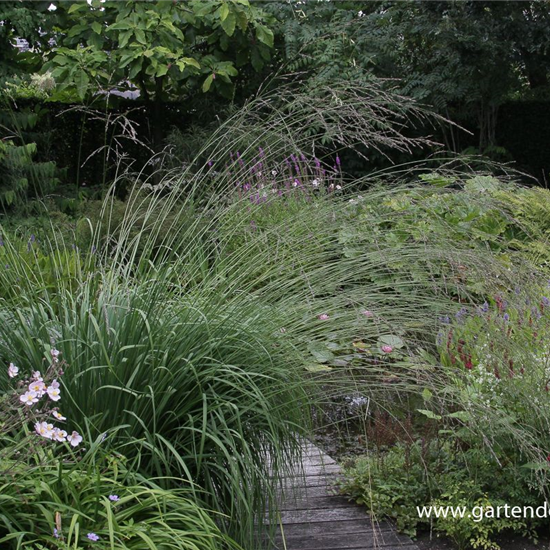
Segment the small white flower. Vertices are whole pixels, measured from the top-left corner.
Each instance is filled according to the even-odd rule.
[[[273,177],[277,176],[278,172],[276,170],[272,170],[271,172],[272,176],[275,176]]]
[[[54,348],[50,351],[52,358],[52,359],[54,362],[58,362],[60,353],[60,351]]]
[[[312,184],[314,187],[318,187],[319,185],[319,181],[316,179],[315,178],[312,182]]]
[[[296,180],[294,180],[292,185],[295,187],[297,187],[299,183],[298,180],[294,179]]]
[[[13,378],[17,376],[19,371],[19,368],[12,363],[9,364],[8,372],[8,376],[11,378]]]
[[[341,185],[336,185],[336,190],[341,190],[342,189]]]
[[[52,401],[56,401],[60,400],[61,397],[59,388],[55,388],[51,386],[47,388],[47,391],[48,395]]]
[[[62,421],[66,420],[66,417],[65,417],[60,413],[56,411],[53,411],[52,414],[56,419]]]
[[[46,391],[46,386],[42,379],[38,380],[32,381],[28,388],[29,390],[30,391],[36,393],[37,398],[41,398],[44,394]]]
[[[82,436],[80,435],[75,431],[73,431],[72,434],[66,437],[66,440],[74,447],[78,446],[79,444],[82,440]]]
[[[34,371],[32,377],[32,379],[37,380],[42,380],[42,376],[40,372],[41,371]]]
[[[60,388],[60,386],[59,382],[55,379],[51,382],[50,386],[51,388],[58,389]]]
[[[62,430],[63,429],[54,428],[53,432],[52,437],[55,441],[62,442],[66,440],[67,436],[68,435],[66,431]]]
[[[38,398],[36,392],[32,391],[27,391],[26,393],[20,396],[20,401],[25,404],[25,405],[30,406],[35,403],[38,402]]]
[[[37,434],[48,439],[52,439],[52,438],[54,434],[54,428],[52,424],[48,424],[48,423],[44,421],[45,422],[37,423],[35,425],[35,430]]]

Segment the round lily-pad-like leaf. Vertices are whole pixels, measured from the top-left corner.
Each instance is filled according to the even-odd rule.
[[[394,349],[399,349],[405,346],[403,341],[400,337],[393,335],[386,335],[378,337],[378,342],[380,346],[390,346]]]
[[[330,366],[318,363],[313,363],[305,366],[305,370],[309,372],[313,372],[313,373],[330,371],[333,369]]]
[[[334,359],[335,355],[329,350],[325,344],[317,342],[312,342],[314,343],[309,344],[308,349],[315,359],[317,361],[320,363],[326,363]]]

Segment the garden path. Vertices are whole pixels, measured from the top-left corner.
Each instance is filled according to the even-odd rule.
[[[271,546],[270,550],[370,550],[376,548],[387,550],[419,550],[410,538],[397,533],[391,525],[385,522],[378,523],[366,514],[365,509],[350,502],[344,497],[338,495],[332,487],[340,474],[340,468],[336,462],[317,447],[308,442],[304,446],[304,463],[303,470],[286,479],[286,497],[280,505],[278,517],[279,521],[276,537]]]

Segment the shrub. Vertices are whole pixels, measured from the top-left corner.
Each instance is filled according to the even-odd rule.
[[[515,506],[540,506],[539,495],[533,489],[533,480],[528,470],[518,469],[518,464],[508,457],[494,455],[478,440],[475,446],[464,448],[460,437],[448,436],[443,439],[422,440],[399,444],[380,454],[373,453],[356,460],[354,464],[345,470],[346,479],[341,486],[342,491],[367,508],[378,519],[389,517],[396,521],[398,529],[414,537],[419,531],[431,528],[450,537],[460,550],[467,548],[480,548],[491,549],[500,548],[494,539],[501,531],[536,537],[534,527],[543,525],[540,520],[485,517],[481,522],[468,514],[476,507],[496,507],[511,503]],[[430,519],[419,516],[418,508],[440,506],[464,507],[466,513],[463,518],[450,516],[436,518],[433,513]]]

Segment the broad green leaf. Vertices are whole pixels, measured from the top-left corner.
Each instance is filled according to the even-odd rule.
[[[306,370],[310,372],[322,372],[331,371],[332,369],[333,368],[327,365],[317,363],[313,363],[305,366],[305,370]]]
[[[230,13],[226,18],[226,19],[221,22],[221,25],[224,31],[228,36],[232,36],[234,33],[236,25],[236,18],[234,13]]]
[[[108,27],[107,30],[108,31],[120,30],[120,31],[132,29],[132,25],[130,24],[126,21],[118,21],[120,22],[116,22]]]
[[[422,414],[428,418],[435,420],[441,420],[442,418],[441,416],[429,410],[419,409],[416,411]]]
[[[120,49],[125,48],[129,40],[133,35],[133,34],[132,30],[127,30],[125,31],[120,33],[119,38],[119,47]]]
[[[137,41],[142,44],[146,44],[147,42],[146,40],[145,33],[143,30],[138,28],[139,29],[135,29],[135,36]]]
[[[404,344],[403,340],[399,337],[394,335],[386,335],[378,337],[378,341],[380,345],[388,345],[394,348],[394,349],[398,349],[403,348]]]
[[[274,43],[274,35],[272,31],[267,27],[263,25],[259,24],[256,28],[256,36],[259,41],[271,48],[273,47]]]
[[[179,59],[182,61],[187,65],[189,65],[194,67],[198,69],[202,68],[201,67],[200,63],[195,59],[190,57],[184,57]]]
[[[222,22],[227,18],[230,12],[228,4],[224,2],[220,8],[220,18]]]
[[[160,77],[166,75],[169,69],[169,66],[165,64],[159,66],[156,72],[156,77]]]
[[[470,420],[471,419],[471,415],[466,411],[457,411],[447,415],[447,417],[452,418],[456,418],[464,422],[466,422]]]
[[[208,92],[211,86],[214,79],[214,74],[210,74],[205,80],[203,83],[202,87],[202,91],[204,92]]]
[[[424,389],[422,392],[422,396],[423,400],[427,402],[428,401],[432,399],[433,394],[428,388],[424,388]]]
[[[134,79],[139,73],[142,69],[143,63],[143,58],[138,58],[133,62],[131,63],[130,68],[128,74],[129,79]]]
[[[80,2],[74,2],[70,7],[67,13],[70,14],[83,9],[85,8],[89,9],[88,8],[87,4]]]
[[[99,22],[95,21],[91,24],[91,27],[96,34],[101,34],[101,32],[103,28],[101,24]]]
[[[77,92],[81,100],[83,100],[86,94],[89,82],[89,78],[85,71],[78,71],[77,77],[75,81],[77,89]]]

